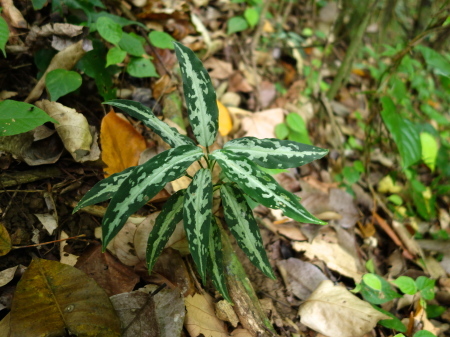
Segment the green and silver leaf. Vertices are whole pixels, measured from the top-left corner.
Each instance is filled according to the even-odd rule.
[[[103,249],[104,251],[112,238],[118,233],[125,223],[130,215],[136,211],[156,195],[167,183],[184,175],[186,170],[192,163],[200,158],[203,154],[202,150],[198,147],[191,145],[183,145],[178,147],[162,152],[145,163],[137,167],[121,185],[113,197],[106,211],[102,224]]]
[[[79,210],[84,207],[99,203],[112,198],[117,191],[119,187],[126,178],[128,178],[132,171],[138,167],[129,167],[123,171],[112,175],[107,178],[100,181],[91,188],[83,197],[78,203],[76,207],[73,210],[73,214]]]
[[[154,115],[151,109],[138,102],[129,100],[115,99],[106,102],[103,104],[108,104],[113,106],[119,108],[131,116],[141,121],[173,148],[184,145],[195,145],[194,141],[188,137],[179,133],[175,128],[169,126]]]
[[[179,222],[183,220],[183,208],[185,189],[183,189],[172,195],[165,203],[160,213],[156,219],[155,224],[149,236],[147,244],[146,257],[147,264],[149,273],[150,273],[158,257],[161,253]]]
[[[296,167],[307,164],[326,155],[330,151],[318,147],[289,140],[281,140],[272,138],[260,139],[253,137],[244,137],[227,142],[223,148],[237,155],[245,157],[251,160],[260,166],[271,169],[290,168]]]
[[[215,287],[226,300],[231,303],[232,302],[228,292],[227,285],[224,272],[221,235],[220,230],[217,224],[215,219],[212,219],[211,224],[210,234],[209,249],[209,265],[208,269]]]
[[[252,162],[244,157],[238,156],[225,150],[217,150],[210,154],[210,158],[217,160],[224,173],[231,182],[235,182],[243,191],[255,200],[265,206],[270,208],[281,209],[285,215],[292,218],[297,221],[307,223],[323,225],[327,223],[316,218],[299,203],[298,197],[282,188],[274,179],[271,175],[262,171]]]
[[[211,145],[215,140],[218,129],[218,108],[216,100],[216,94],[211,82],[210,76],[204,67],[202,63],[196,56],[193,51],[177,42],[174,42],[176,56],[179,62],[182,76],[184,93],[185,98],[188,109],[188,116],[195,136],[200,145],[207,147]]]
[[[200,169],[193,178],[192,183],[188,186],[185,198],[183,216],[184,225],[189,245],[190,252],[204,283],[206,280],[208,260],[209,250],[209,243],[212,212],[212,183],[211,172],[207,169]]]
[[[246,254],[252,263],[264,273],[268,277],[275,279],[275,276],[271,267],[265,251],[259,229],[252,212],[242,192],[235,186],[231,184],[223,184],[220,189],[221,197],[224,208],[224,216],[229,228],[240,247]]]

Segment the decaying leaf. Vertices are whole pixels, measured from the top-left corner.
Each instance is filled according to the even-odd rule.
[[[373,329],[379,320],[385,319],[389,319],[389,317],[372,308],[370,304],[360,299],[341,286],[337,286],[333,285],[332,281],[324,280],[319,286],[301,306],[298,313],[301,317],[301,322],[310,328],[327,336],[334,337],[350,337],[361,336]]]
[[[17,269],[20,266],[16,265],[18,266],[11,267],[1,271],[0,274],[0,287],[2,287],[10,282],[13,278]]]
[[[80,113],[73,109],[56,102],[52,102],[48,100],[42,100],[36,103],[37,106],[48,113],[53,118],[59,122],[59,124],[55,124],[55,128],[64,144],[65,147],[76,161],[80,162],[89,154],[94,146],[93,138],[86,118]],[[94,158],[90,158],[90,160],[95,160]]]
[[[230,113],[227,107],[223,105],[220,101],[217,101],[218,108],[219,112],[219,133],[223,136],[225,136],[229,134],[233,127],[233,124]]]
[[[1,2],[3,15],[7,18],[11,25],[12,26],[16,28],[28,28],[28,25],[26,21],[21,13],[14,5],[12,0],[2,0]]]
[[[0,256],[6,255],[11,250],[12,246],[11,239],[9,234],[3,223],[0,223]]]
[[[11,314],[11,337],[36,336],[54,336],[65,335],[66,330],[76,335],[113,337],[111,336],[121,336],[119,321],[106,293],[91,279],[77,269],[54,261],[36,259],[30,265],[18,284],[12,305]]]
[[[110,298],[113,305],[121,321],[123,328],[124,326],[122,337],[133,337],[137,336],[142,337],[160,337],[160,329],[157,320],[155,306],[153,299],[150,295],[139,291],[132,292],[115,295]]]
[[[252,114],[244,117],[241,122],[241,127],[245,132],[244,137],[269,138],[275,138],[274,127],[279,124],[284,122],[284,117],[287,112],[283,109],[277,108],[263,111]]]
[[[108,166],[105,169],[105,178],[112,174],[120,172],[129,167],[138,165],[140,155],[147,146],[144,137],[125,119],[120,117],[112,110],[102,119],[100,137],[102,148],[102,161]]]
[[[228,333],[225,324],[216,317],[212,298],[206,292],[204,295],[196,294],[193,296],[189,296],[185,298],[186,308],[187,311],[185,321],[185,326],[191,337],[196,337],[202,334],[211,337],[227,337]]]

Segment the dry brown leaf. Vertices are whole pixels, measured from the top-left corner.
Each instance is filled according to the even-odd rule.
[[[237,328],[239,329],[235,329],[231,334],[231,336],[236,337],[253,337],[254,335],[250,333],[247,329]]]
[[[14,277],[16,271],[19,266],[17,264],[16,266],[0,271],[0,287],[2,287],[10,282]]]
[[[210,77],[222,80],[228,79],[232,74],[233,72],[233,67],[231,63],[223,61],[213,57],[211,57],[204,62],[204,67],[207,69],[212,69],[209,73]]]
[[[129,292],[133,290],[135,285],[139,282],[139,276],[130,268],[122,264],[107,251],[104,253],[101,252],[101,245],[92,245],[79,257],[75,267],[83,271],[97,282],[97,284],[103,288],[109,296]]]
[[[9,234],[6,228],[3,224],[4,223],[0,223],[0,256],[6,255],[11,250],[12,246],[11,239]]]
[[[11,25],[12,26],[16,28],[20,28],[24,29],[28,28],[28,24],[21,13],[14,5],[12,0],[1,0],[2,10],[3,15],[5,16]]]
[[[245,133],[244,137],[269,138],[275,138],[274,128],[276,125],[284,122],[284,117],[286,113],[285,109],[276,108],[254,113],[246,116],[242,119],[241,124],[241,128]]]
[[[360,299],[341,286],[335,285],[331,281],[327,280],[322,282],[319,286],[305,302],[301,306],[298,313],[301,317],[301,323],[318,332],[331,337],[350,337],[361,336],[373,329],[379,320],[385,319],[389,319],[389,317],[372,308],[370,304]]]
[[[69,238],[69,236],[65,231],[61,231],[60,238],[62,240],[63,240],[60,245],[60,262],[67,265],[72,266],[76,264],[79,257],[80,256],[76,255],[69,253],[65,251],[65,247],[68,246],[67,240],[65,239]]]
[[[112,110],[102,119],[100,137],[102,148],[102,161],[108,166],[105,169],[105,177],[122,171],[132,166],[138,165],[140,155],[147,147],[145,139],[128,121],[120,117]]]
[[[246,78],[239,71],[235,71],[229,78],[229,84],[228,91],[233,92],[241,92],[248,93],[253,91],[253,87],[249,84]]]
[[[314,290],[318,287],[321,282],[328,279],[318,267],[310,263],[294,258],[288,258],[290,259],[278,261],[277,266],[287,287],[294,295],[303,300],[309,297]]]
[[[227,337],[228,335],[225,324],[216,317],[212,298],[206,292],[204,295],[196,294],[193,296],[189,296],[185,298],[186,308],[187,312],[184,324],[191,337],[198,337],[201,333],[206,337]]]
[[[36,101],[41,95],[45,87],[45,79],[47,74],[51,71],[56,69],[60,69],[71,70],[75,65],[84,55],[86,51],[83,47],[83,40],[80,41],[57,53],[52,59],[50,63],[45,72],[39,80],[38,82],[25,100],[28,103]]]
[[[238,323],[239,325],[239,320],[234,310],[232,305],[227,301],[225,300],[221,300],[215,304],[215,308],[216,316],[223,321],[225,321],[230,322],[233,327],[237,327]]]
[[[136,224],[128,220],[123,227],[110,243],[107,248],[124,264],[128,266],[135,266],[141,261],[136,254],[134,247],[134,236],[136,232],[137,226]],[[113,247],[110,249],[109,247]]]
[[[79,162],[89,155],[95,143],[93,138],[86,118],[80,113],[73,109],[56,102],[52,102],[48,100],[43,100],[36,102],[36,105],[47,113],[51,117],[58,121],[60,123],[55,125],[55,129],[63,142],[64,146],[74,159]]]
[[[297,251],[305,251],[305,256],[312,260],[317,258],[325,262],[327,267],[347,277],[353,278],[356,282],[360,282],[363,273],[359,271],[356,259],[339,244],[336,234],[328,233],[330,235],[317,235],[311,243],[305,242],[297,242],[293,243],[293,249]]]

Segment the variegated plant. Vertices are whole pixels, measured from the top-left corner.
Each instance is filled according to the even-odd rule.
[[[148,202],[169,182],[185,175],[189,166],[203,157],[207,165],[196,173],[187,189],[178,191],[167,200],[148,239],[147,262],[150,271],[174,230],[177,223],[183,221],[191,254],[203,281],[210,275],[216,287],[226,299],[230,299],[228,294],[223,271],[220,222],[212,213],[213,191],[219,189],[226,223],[240,246],[254,264],[268,277],[275,278],[265,252],[259,230],[245,196],[265,206],[282,210],[285,215],[303,223],[325,224],[309,213],[299,202],[299,198],[281,187],[270,174],[259,167],[274,169],[298,167],[326,155],[328,151],[320,148],[291,141],[274,139],[260,139],[249,137],[232,140],[225,144],[224,148],[210,153],[208,148],[215,140],[218,129],[218,110],[215,93],[208,74],[201,62],[190,49],[175,42],[176,55],[180,63],[184,91],[190,123],[197,141],[205,150],[195,144],[193,140],[180,134],[155,116],[150,109],[137,102],[125,100],[112,100],[105,103],[121,109],[129,115],[142,121],[172,147],[139,166],[129,168],[120,173],[114,174],[95,185],[80,201],[73,211],[112,198],[102,222],[103,250],[124,225],[128,217]],[[212,182],[212,172],[215,162],[221,167],[223,180]]]

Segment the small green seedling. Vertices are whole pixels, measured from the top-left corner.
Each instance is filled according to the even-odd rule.
[[[121,109],[129,115],[142,121],[172,147],[139,166],[129,168],[97,183],[82,199],[73,211],[112,198],[102,222],[103,251],[124,225],[128,217],[148,202],[169,182],[186,175],[187,168],[197,160],[202,167],[194,176],[188,188],[178,191],[168,199],[157,219],[148,240],[146,259],[150,272],[178,222],[183,221],[191,254],[203,281],[210,275],[215,286],[226,299],[230,300],[226,286],[223,269],[220,223],[212,213],[213,192],[219,190],[226,223],[240,246],[254,264],[268,277],[275,278],[265,252],[257,224],[246,200],[246,196],[267,207],[280,209],[288,216],[300,222],[319,224],[326,224],[312,215],[299,203],[299,198],[281,187],[272,176],[259,168],[275,169],[296,167],[323,157],[329,151],[314,146],[275,139],[260,139],[249,137],[232,140],[225,144],[224,148],[210,153],[208,147],[214,143],[218,129],[218,110],[215,93],[208,74],[201,62],[190,49],[175,42],[175,51],[180,64],[189,118],[194,134],[201,147],[197,146],[192,139],[182,135],[155,116],[150,109],[137,102],[125,100],[112,100],[105,103]],[[212,172],[217,163],[223,171],[217,181],[213,181]]]

